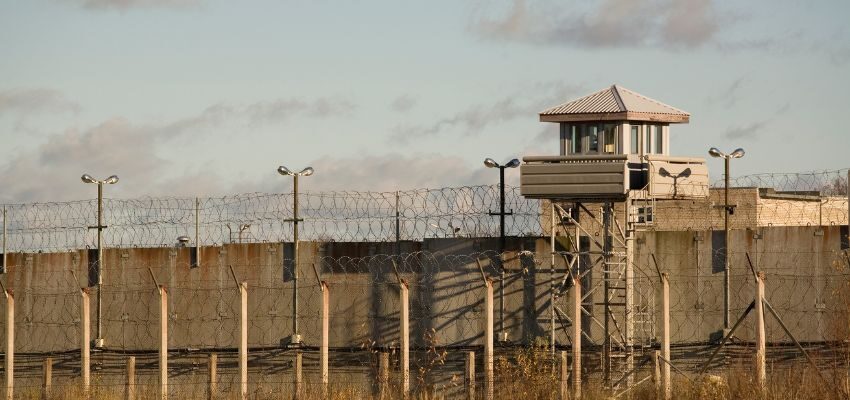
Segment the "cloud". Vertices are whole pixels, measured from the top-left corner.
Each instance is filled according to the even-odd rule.
[[[767,121],[758,121],[746,125],[733,127],[728,128],[724,135],[726,138],[730,139],[753,138],[757,137],[767,124]]]
[[[0,91],[0,115],[15,113],[19,115],[26,115],[50,112],[67,112],[76,113],[80,111],[81,107],[75,102],[68,99],[60,92],[55,90],[40,88],[34,88],[32,89],[16,89]]]
[[[605,0],[597,2],[581,3],[574,2],[565,7],[562,3],[540,2],[531,3],[524,0],[513,0],[508,11],[494,17],[490,5],[480,7],[472,16],[469,29],[483,38],[550,45],[558,45],[595,48],[655,46],[666,48],[689,48],[698,47],[712,40],[718,30],[718,18],[712,0]]]
[[[295,117],[307,117],[317,119],[335,118],[350,115],[357,107],[348,100],[329,98],[319,98],[312,100],[307,100],[296,98],[280,98],[272,100],[257,102],[245,105],[237,105],[222,103],[213,105],[203,110],[197,115],[177,120],[162,126],[159,130],[162,135],[169,136],[175,136],[190,132],[219,127],[225,124],[241,124],[251,128],[280,123]]]
[[[70,3],[86,9],[99,10],[120,10],[122,11],[134,8],[175,8],[182,9],[195,8],[201,5],[206,0],[59,0],[66,3]]]
[[[395,99],[390,105],[390,109],[393,111],[402,113],[410,110],[416,105],[417,101],[415,98],[409,95],[405,94]]]
[[[737,103],[740,98],[741,89],[749,82],[749,74],[745,74],[731,82],[728,86],[715,96],[710,96],[705,100],[710,104],[723,104],[728,109],[732,108]]]
[[[394,127],[389,139],[393,144],[404,144],[413,139],[420,139],[435,136],[445,131],[458,131],[466,135],[474,135],[479,133],[489,126],[496,125],[519,118],[535,118],[540,111],[546,107],[558,104],[573,97],[583,89],[583,85],[570,84],[558,81],[536,83],[516,92],[495,100],[489,103],[474,105],[451,115],[441,118],[429,125],[402,125]]]

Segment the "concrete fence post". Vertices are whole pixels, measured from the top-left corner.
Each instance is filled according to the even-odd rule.
[[[660,361],[661,353],[659,350],[654,350],[654,366],[653,379],[655,388],[656,398],[657,399],[661,400],[663,397],[661,378],[661,359]]]
[[[581,398],[582,375],[581,370],[582,344],[582,288],[579,276],[573,277],[574,290],[573,313],[572,352],[573,356],[572,376],[573,396],[576,400]]]
[[[135,400],[136,396],[136,371],[136,356],[131,356],[127,358],[126,369],[126,381],[125,400]]]
[[[158,356],[159,360],[159,393],[161,399],[168,399],[168,294],[165,286],[159,285],[158,290],[160,299],[159,322],[159,339],[160,339]]]
[[[466,364],[465,383],[467,391],[467,396],[468,400],[475,400],[476,377],[475,366],[476,360],[474,351],[467,351]]]
[[[14,396],[14,354],[15,330],[14,326],[15,322],[15,304],[12,290],[6,289],[4,291],[7,302],[6,307],[6,340],[5,369],[6,391],[6,399],[11,400]]]
[[[217,385],[217,353],[210,353],[208,357],[208,400],[214,400],[217,396],[218,392]]]
[[[759,389],[766,389],[766,337],[763,302],[765,290],[764,281],[764,273],[759,271],[756,277],[755,317],[756,319],[756,363],[755,367],[756,371],[756,377],[759,384]]]
[[[239,352],[239,365],[240,387],[240,399],[246,400],[248,396],[248,303],[247,282],[241,282],[239,285],[240,299],[240,336],[238,352]]]
[[[488,278],[485,282],[486,291],[485,294],[485,305],[484,350],[485,393],[485,400],[492,400],[494,393],[494,300],[493,281]]]
[[[80,334],[81,360],[81,374],[84,393],[89,393],[90,387],[90,375],[91,371],[90,364],[91,329],[90,310],[90,289],[85,287],[80,289],[81,297],[81,330]]]
[[[662,346],[661,353],[663,365],[661,369],[662,389],[664,394],[664,398],[668,400],[672,398],[671,366],[670,365],[671,360],[670,347],[670,304],[669,281],[667,273],[662,273]]]
[[[409,287],[406,281],[402,279],[400,286],[400,334],[401,356],[400,364],[402,379],[402,396],[407,397],[410,390],[409,357],[409,333]]]
[[[43,362],[43,367],[42,398],[45,399],[49,399],[51,395],[52,387],[52,377],[53,359],[50,357],[46,357]]]
[[[330,301],[329,294],[329,286],[325,281],[321,281],[322,299],[322,309],[321,320],[322,318],[321,333],[320,360],[321,376],[322,394],[324,398],[328,392],[329,376],[329,306]]]

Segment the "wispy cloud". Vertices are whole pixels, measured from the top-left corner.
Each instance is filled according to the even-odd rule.
[[[26,115],[45,112],[68,112],[75,113],[80,111],[81,107],[75,102],[68,99],[60,92],[52,89],[36,88],[29,89],[13,89],[0,91],[0,116],[14,113],[20,115]]]
[[[529,2],[525,0],[513,0],[507,11],[495,16],[490,3],[477,9],[470,22],[470,30],[484,38],[534,43],[594,48],[615,47],[654,46],[668,48],[688,48],[700,46],[712,40],[718,30],[718,18],[712,0],[692,0],[686,1],[664,0],[608,0],[586,3],[571,2],[567,7],[563,3],[541,2]]]
[[[195,8],[206,2],[206,0],[57,0],[59,1],[72,4],[86,9],[97,10],[126,10],[136,8],[173,8],[182,9]]]
[[[728,139],[754,139],[759,137],[763,131],[771,125],[775,119],[784,115],[790,108],[790,103],[785,103],[774,111],[770,116],[762,120],[748,123],[741,125],[731,126],[725,131],[724,136]]]
[[[393,111],[403,113],[408,111],[412,109],[417,103],[417,99],[410,95],[406,94],[398,97],[390,104],[390,109]]]
[[[391,143],[404,144],[413,139],[421,139],[435,136],[446,131],[452,131],[467,135],[474,135],[482,132],[485,128],[519,118],[532,118],[545,107],[554,105],[569,99],[584,90],[582,85],[571,84],[560,82],[544,82],[531,85],[527,88],[497,99],[488,103],[474,105],[451,115],[441,118],[433,123],[425,125],[401,125],[394,128],[390,137]]]

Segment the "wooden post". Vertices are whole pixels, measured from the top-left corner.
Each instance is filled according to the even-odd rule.
[[[670,364],[671,360],[670,351],[670,304],[669,281],[667,273],[662,273],[662,346],[661,353],[663,365],[661,369],[662,389],[664,394],[664,398],[668,400],[672,398],[671,373],[671,369]]]
[[[484,344],[484,361],[485,383],[485,400],[489,400],[493,399],[494,385],[494,313],[493,284],[492,280],[488,279],[485,282],[486,289],[485,300],[485,321]]]
[[[248,305],[247,282],[241,282],[239,285],[240,299],[240,338],[238,352],[239,350],[239,364],[240,386],[240,399],[246,400],[248,395]]]
[[[217,385],[217,353],[210,353],[208,357],[208,400],[214,400],[217,396],[218,392]]]
[[[15,318],[14,314],[15,310],[14,296],[11,290],[7,289],[5,291],[5,296],[7,301],[6,310],[6,343],[5,366],[6,390],[6,397],[8,400],[12,400],[14,395],[14,354],[15,332],[14,328]]]
[[[47,357],[43,362],[43,371],[42,394],[42,399],[49,399],[51,395],[52,385],[52,374],[53,360],[51,357]]]
[[[567,355],[567,351],[561,351],[560,356],[560,396],[562,400],[568,400],[570,395],[569,394],[569,372],[568,368],[569,364]]]
[[[465,382],[467,390],[467,396],[468,400],[475,400],[475,391],[476,385],[475,381],[476,376],[475,367],[475,351],[468,351],[466,359],[466,367]]]
[[[654,350],[654,372],[653,377],[656,395],[656,399],[662,399],[663,395],[662,395],[661,372],[661,366],[660,362],[661,352],[658,350]]]
[[[294,367],[294,398],[297,399],[301,398],[303,388],[302,381],[302,353],[300,350],[296,350],[295,354]]]
[[[329,378],[328,360],[329,352],[329,286],[325,281],[321,281],[322,297],[322,332],[320,352],[320,357],[321,379],[323,397],[325,397],[327,393]]]
[[[160,324],[159,363],[159,390],[161,399],[168,399],[168,295],[165,286],[160,285],[158,289],[160,297],[160,305],[159,320]]]
[[[91,341],[90,337],[91,333],[90,308],[90,292],[88,288],[81,288],[81,344],[81,373],[84,393],[88,393],[90,389],[90,351]]]
[[[136,396],[136,380],[135,378],[136,360],[135,356],[131,356],[127,358],[126,369],[126,389],[125,393],[126,397],[125,400],[135,400]]]
[[[756,377],[759,384],[759,387],[762,391],[766,386],[766,338],[763,302],[765,289],[764,284],[764,273],[760,271],[756,277],[756,295],[755,302],[756,334]]]
[[[400,324],[401,366],[400,364],[402,379],[402,396],[407,398],[410,388],[409,359],[409,287],[406,281],[402,279],[400,286]]]
[[[576,400],[581,398],[582,375],[581,370],[582,332],[582,289],[579,277],[577,275],[573,277],[574,289],[573,316],[572,350],[573,354],[573,370],[572,372],[573,396]]]
[[[379,352],[378,367],[378,379],[379,399],[383,400],[389,397],[389,353],[385,351]]]

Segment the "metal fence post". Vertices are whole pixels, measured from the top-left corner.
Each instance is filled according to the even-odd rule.
[[[84,393],[88,393],[90,389],[90,351],[91,341],[90,337],[91,333],[90,308],[90,293],[89,288],[80,288],[81,298],[81,334],[80,336],[81,340],[80,344],[81,348],[81,373],[83,384],[83,389]]]
[[[328,360],[329,354],[329,286],[325,281],[321,281],[322,299],[322,326],[320,354],[321,380],[323,397],[327,396],[329,380],[329,364]]]
[[[160,300],[160,308],[159,315],[160,329],[159,339],[160,339],[158,356],[159,360],[159,390],[161,399],[168,399],[168,294],[165,286],[160,285],[158,289]]]
[[[217,353],[210,353],[208,357],[208,400],[214,400],[217,396]]]
[[[573,396],[576,400],[581,398],[582,375],[581,370],[582,334],[582,288],[580,279],[577,275],[573,277],[574,291],[573,314],[573,326],[572,341],[573,363],[572,379],[573,389]]]
[[[135,356],[131,356],[127,358],[126,369],[126,383],[125,400],[135,400],[136,396],[136,380],[135,378],[136,360]]]
[[[248,393],[248,303],[247,282],[242,282],[239,284],[240,300],[240,324],[239,359],[240,391],[240,398],[244,400],[247,399]]]
[[[485,305],[484,350],[485,391],[485,400],[493,400],[494,388],[494,312],[493,283],[491,279],[486,279],[485,284]]]
[[[466,359],[466,367],[465,382],[467,390],[467,396],[468,400],[475,400],[475,391],[476,385],[475,381],[476,376],[475,367],[475,351],[468,351]]]
[[[13,293],[11,290],[3,288],[7,302],[6,307],[6,345],[5,364],[6,398],[12,400],[14,395],[14,359],[15,351],[14,347],[15,339],[15,305]]]
[[[668,400],[672,398],[671,374],[670,335],[670,305],[669,282],[667,273],[662,273],[662,353],[661,355],[664,361],[661,372],[662,376],[662,382],[664,398]]]
[[[409,394],[410,387],[409,360],[409,288],[407,282],[402,279],[400,286],[400,325],[401,365],[400,365],[402,376],[402,396],[405,397]]]
[[[766,338],[763,303],[765,287],[764,286],[764,273],[760,271],[756,277],[756,295],[755,302],[756,334],[756,377],[759,384],[759,388],[762,390],[766,388]]]

